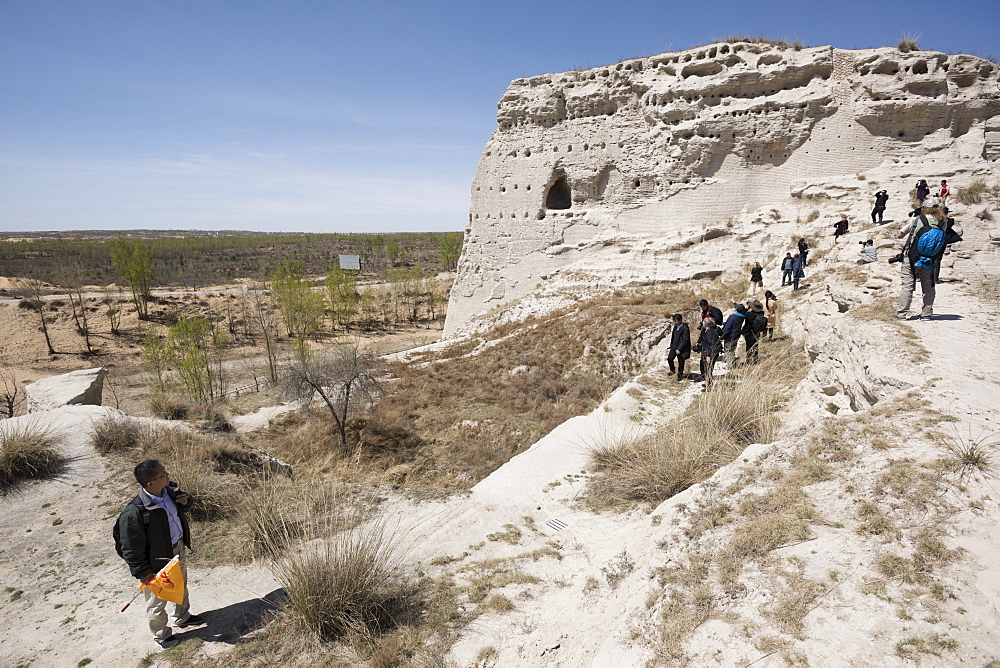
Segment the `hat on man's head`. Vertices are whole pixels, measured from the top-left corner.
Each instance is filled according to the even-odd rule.
[[[764,310],[763,305],[758,301],[754,301],[751,305],[751,310],[755,312],[763,312]]]

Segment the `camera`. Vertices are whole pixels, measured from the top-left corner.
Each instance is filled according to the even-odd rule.
[[[895,263],[902,262],[904,258],[904,254],[905,253],[901,252],[896,255],[888,259],[889,264]]]
[[[859,245],[865,246],[864,245],[867,243],[864,241],[858,241]]]

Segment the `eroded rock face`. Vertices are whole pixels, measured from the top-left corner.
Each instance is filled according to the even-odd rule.
[[[61,406],[82,404],[100,406],[102,403],[103,381],[108,372],[104,367],[74,371],[69,373],[45,378],[25,386],[29,414],[54,409]]]
[[[720,43],[690,50],[622,62],[612,66],[515,80],[498,103],[498,128],[484,149],[474,182],[466,242],[449,308],[445,335],[457,334],[476,316],[527,294],[565,268],[591,259],[626,240],[633,246],[667,236],[683,225],[713,225],[773,201],[823,196],[815,181],[852,179],[859,170],[917,159],[933,151],[940,162],[980,162],[985,168],[1000,157],[1000,107],[997,66],[974,56],[921,51],[903,53],[891,48],[848,50],[820,47],[799,50],[757,43]],[[625,263],[607,262],[609,282],[661,280],[670,273],[653,251]]]

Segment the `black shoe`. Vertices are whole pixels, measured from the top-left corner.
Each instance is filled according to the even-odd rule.
[[[176,624],[180,628],[184,628],[201,625],[205,623],[205,621],[202,617],[198,615],[193,614],[188,617],[188,619],[182,623]]]
[[[669,372],[668,370],[667,376],[673,376],[676,372],[672,370],[670,370]]]
[[[175,635],[171,634],[171,635],[165,638],[161,639],[154,639],[159,646],[164,649],[169,649],[177,645],[180,641]]]

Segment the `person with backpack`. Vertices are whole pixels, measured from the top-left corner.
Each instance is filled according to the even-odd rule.
[[[896,238],[906,238],[900,257],[901,273],[901,289],[898,308],[895,317],[902,319],[908,318],[915,285],[919,280],[923,297],[923,307],[918,317],[922,319],[933,315],[933,306],[936,294],[934,275],[936,266],[939,262],[944,250],[944,230],[947,220],[945,214],[937,207],[923,207],[919,214],[911,218],[898,234]]]
[[[794,261],[790,252],[788,252],[783,260],[781,264],[782,278],[781,286],[792,283],[792,267]]]
[[[743,328],[743,333],[746,346],[746,362],[749,364],[754,364],[758,362],[758,344],[768,326],[768,320],[764,313],[763,305],[758,301],[754,301],[746,315]]]
[[[733,369],[737,362],[737,348],[742,331],[746,312],[746,307],[742,304],[732,300],[732,304],[735,312],[729,315],[725,322],[720,335],[723,342],[724,358],[728,368]]]
[[[946,250],[951,244],[963,241],[963,238],[959,232],[954,229],[956,223],[954,218],[950,216],[948,207],[943,207],[942,211],[946,219],[944,231],[944,243]],[[935,264],[934,279],[935,284],[941,283],[940,278],[941,260]]]
[[[174,625],[183,628],[204,624],[202,617],[190,613],[189,588],[186,565],[186,550],[190,548],[190,534],[186,514],[192,502],[189,496],[170,481],[169,474],[158,460],[151,459],[140,462],[134,469],[134,476],[140,487],[139,492],[122,511],[112,532],[118,553],[128,566],[132,575],[147,585],[173,557],[178,556],[184,581],[184,595],[182,604],[173,604]],[[179,643],[168,624],[167,601],[155,597],[147,587],[144,591],[148,624],[155,641],[164,649]]]
[[[881,224],[883,221],[883,216],[889,197],[886,190],[876,192],[875,197],[875,203],[871,215],[873,224]]]
[[[714,372],[714,365],[722,348],[720,331],[715,320],[711,317],[704,320],[702,330],[695,348],[701,352],[700,369],[701,375],[706,384],[705,391],[711,388]]]
[[[920,179],[915,186],[915,194],[917,203],[922,206],[924,202],[930,195],[930,189],[925,179]]]
[[[699,324],[697,328],[698,330],[702,330],[704,319],[711,318],[717,323],[722,322],[723,318],[721,310],[717,307],[709,304],[708,300],[702,299],[698,303],[702,310]]]
[[[675,371],[675,359],[677,362],[676,379],[679,383],[684,377],[684,366],[691,353],[691,338],[689,326],[683,322],[682,314],[674,314],[672,317],[673,325],[668,356],[669,375],[673,375]]]
[[[942,180],[940,184],[940,188],[937,194],[939,201],[941,206],[945,206],[947,201],[948,196],[950,195],[950,190],[947,184],[947,180]]]

